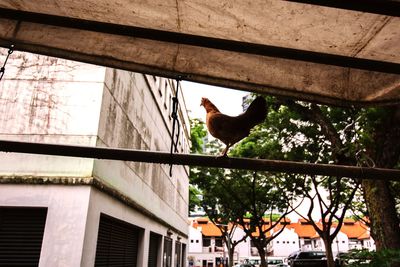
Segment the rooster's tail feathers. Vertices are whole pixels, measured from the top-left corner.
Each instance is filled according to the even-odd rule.
[[[264,97],[258,96],[250,105],[246,111],[246,116],[250,119],[251,117],[251,122],[255,124],[262,123],[265,119],[267,111],[267,105],[266,101]]]

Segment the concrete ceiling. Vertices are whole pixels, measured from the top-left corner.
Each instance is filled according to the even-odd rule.
[[[371,13],[362,12],[351,6],[347,9],[288,1],[272,0],[227,0],[223,1],[205,0],[118,0],[114,1],[104,0],[0,0],[0,46],[7,47],[12,43],[16,45],[16,49],[134,71],[228,87],[238,89],[337,105],[380,105],[400,102],[400,22],[398,1],[382,1],[362,0],[372,4]]]

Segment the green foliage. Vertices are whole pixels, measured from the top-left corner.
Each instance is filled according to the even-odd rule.
[[[271,219],[272,222],[274,222],[278,221],[281,217],[282,216],[281,214],[273,213],[271,214],[269,215],[271,216],[264,216],[264,219],[269,219],[267,220]]]
[[[189,211],[193,211],[196,205],[197,206],[201,207],[201,201],[198,196],[201,194],[201,191],[199,190],[194,186],[193,185],[189,185]]]
[[[207,136],[207,132],[205,128],[204,122],[199,119],[191,119],[190,122],[191,145],[191,153],[202,153],[203,151],[203,139]]]
[[[395,199],[396,205],[396,209],[399,217],[400,219],[400,182],[398,181],[391,181],[391,191]]]
[[[400,250],[389,249],[385,249],[378,251],[370,251],[363,249],[365,250],[353,250],[349,252],[349,253],[342,257],[345,263],[345,266],[352,267],[390,267],[394,263],[400,263]]]
[[[241,157],[257,157],[261,158],[300,161],[315,163],[326,163],[355,164],[356,154],[361,156],[365,149],[362,144],[355,142],[359,137],[360,133],[364,133],[365,139],[370,137],[369,132],[362,131],[357,120],[362,120],[358,110],[324,106],[309,103],[281,100],[271,97],[267,97],[268,111],[266,120],[252,131],[250,135],[234,148],[230,155]],[[278,190],[276,196],[274,189],[266,187],[270,198],[269,203],[275,202],[278,207],[285,207],[283,198],[296,199],[296,197],[303,197],[313,200],[317,199],[320,203],[322,221],[327,224],[325,236],[330,235],[326,240],[333,240],[338,231],[330,232],[331,221],[341,221],[345,213],[339,213],[338,211],[346,212],[353,196],[355,185],[353,180],[340,177],[332,177],[297,175],[290,175],[286,174],[274,175],[268,174],[270,180]],[[327,199],[319,192],[323,190],[328,193]],[[314,210],[314,206],[310,206],[310,210]],[[311,222],[315,218],[308,217]],[[333,261],[331,257],[327,260]]]
[[[319,105],[297,101],[277,99],[273,97],[266,97],[268,105],[268,112],[265,121],[253,129],[249,136],[236,145],[230,152],[230,156],[239,157],[301,161],[313,163],[332,163],[348,165],[355,165],[371,167],[375,165],[374,151],[380,151],[382,144],[376,142],[380,126],[391,110],[383,108],[344,108]],[[355,180],[339,177],[311,177],[303,175],[294,175],[232,170],[197,168],[191,168],[190,178],[192,183],[197,185],[204,195],[202,204],[211,215],[217,218],[228,220],[235,220],[245,217],[249,219],[252,227],[256,227],[258,222],[263,222],[262,218],[267,214],[273,218],[272,214],[286,211],[290,203],[298,197],[311,197],[311,188],[325,188],[328,192],[328,201],[320,206],[330,210],[324,213],[323,217],[333,220],[341,219],[336,214],[338,210],[345,208],[352,196]],[[202,140],[192,146],[192,151],[199,152],[199,148],[203,146],[204,123],[198,122],[193,123],[195,140]],[[359,210],[357,214],[366,216],[365,202],[360,192],[356,197],[357,203],[353,207]],[[213,154],[217,154],[221,147],[217,141],[212,141],[205,146]],[[392,192],[400,199],[399,183],[392,182]]]

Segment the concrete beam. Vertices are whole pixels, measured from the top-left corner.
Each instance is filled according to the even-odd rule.
[[[216,168],[241,169],[256,171],[264,171],[297,174],[333,176],[368,179],[385,180],[400,180],[400,170],[392,169],[373,168],[327,164],[316,164],[300,162],[272,160],[240,158],[219,157],[199,155],[177,154],[172,154],[165,152],[159,152],[136,150],[95,147],[34,143],[0,140],[0,147],[1,151],[10,152],[40,154],[77,157],[128,161],[145,162],[149,163],[198,166]]]

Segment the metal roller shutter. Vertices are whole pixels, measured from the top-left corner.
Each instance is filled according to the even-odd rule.
[[[159,248],[160,246],[161,236],[157,234],[153,233],[150,233],[149,251],[148,260],[148,267],[157,267],[158,261]]]
[[[182,266],[186,266],[186,244],[182,244],[181,258],[181,262]]]
[[[181,263],[181,244],[178,240],[175,244],[175,265],[176,267],[180,267],[182,266]]]
[[[39,261],[47,213],[47,208],[19,208],[0,207],[0,266],[38,266]]]
[[[172,267],[172,239],[167,237],[164,237],[164,244],[163,261],[163,267]]]
[[[101,214],[99,228],[95,262],[95,266],[111,266],[115,267],[120,266],[124,266],[137,267],[137,262],[138,246],[139,240],[140,228],[120,220]]]

